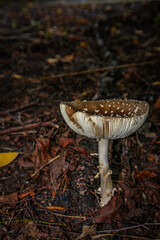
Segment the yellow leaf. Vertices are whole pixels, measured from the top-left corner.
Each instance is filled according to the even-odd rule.
[[[53,64],[58,62],[58,58],[48,58],[47,61],[49,64]]]
[[[152,83],[153,86],[158,85],[160,85],[160,81],[156,81]]]
[[[9,152],[7,153],[0,153],[0,167],[2,167],[8,164],[14,160],[18,155],[20,153],[16,152]]]
[[[111,34],[115,35],[117,31],[117,30],[116,26],[112,26],[110,32],[111,30]]]
[[[21,75],[17,74],[13,74],[13,77],[17,79],[21,79],[23,77]]]
[[[84,48],[88,48],[88,46],[86,42],[85,41],[81,41],[80,44],[80,46]]]
[[[56,9],[57,14],[62,14],[62,8],[57,8],[57,11]]]

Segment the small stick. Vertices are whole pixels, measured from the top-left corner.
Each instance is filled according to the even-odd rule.
[[[68,215],[64,215],[59,213],[55,213],[54,211],[54,215],[55,215],[68,218],[73,218],[86,220],[86,217],[84,216],[80,216]]]
[[[57,155],[57,156],[51,159],[43,165],[32,174],[31,177],[33,177],[43,168],[50,163],[54,161],[60,157],[60,155]]]
[[[87,218],[85,216],[81,216],[69,215],[62,214],[55,212],[53,212],[53,214],[61,217],[70,218],[79,219],[83,219],[85,221]],[[42,210],[47,211],[49,210],[45,208],[40,209],[42,208],[38,208],[38,210]]]
[[[98,239],[109,236],[115,236],[124,237],[136,239],[146,240],[150,240],[154,238],[140,237],[142,236],[125,235],[127,234],[123,235],[115,233],[113,234],[109,233],[107,234],[101,234],[93,236],[92,235],[92,239]],[[158,237],[156,240],[160,240]]]
[[[27,108],[28,108],[38,103],[36,102],[38,101],[33,101],[35,102],[31,102],[27,104],[16,107],[15,108],[3,111],[0,111],[0,115],[2,115],[10,113],[15,113]]]
[[[66,77],[70,77],[74,76],[90,74],[98,72],[101,72],[117,69],[129,68],[133,67],[144,66],[148,64],[152,64],[158,62],[157,60],[152,60],[154,61],[149,61],[137,63],[126,64],[114,66],[110,66],[102,68],[95,69],[82,71],[78,72],[74,72],[61,74],[54,76],[47,76],[41,77],[38,79],[37,79],[30,78],[26,79],[25,80],[23,76],[23,82],[21,79],[21,83],[28,82],[33,82],[37,83],[42,80],[49,79],[49,80],[61,78]],[[14,84],[12,85],[17,84],[17,80]]]
[[[41,127],[52,127],[59,128],[59,125],[55,124],[52,122],[41,122],[43,123],[39,122],[41,123],[35,123],[22,126],[10,128],[10,129],[1,130],[0,133],[0,135],[3,135],[15,132],[21,131],[28,130]]]
[[[99,231],[98,233],[102,234],[105,233],[117,232],[129,230],[142,227],[151,226],[160,226],[160,223],[146,223],[142,224],[134,225],[133,226],[121,228],[120,229],[110,230]]]
[[[50,76],[52,77],[48,76],[42,77],[39,79],[43,80],[51,78],[52,79],[67,77],[69,77],[73,76],[89,74],[93,73],[106,71],[111,70],[117,69],[128,68],[139,66],[143,66],[149,64],[151,64],[156,62],[158,61],[146,61],[144,62],[136,63],[126,64],[114,66],[110,66],[102,68],[95,69],[82,71],[78,72],[74,72],[61,74],[54,76]]]

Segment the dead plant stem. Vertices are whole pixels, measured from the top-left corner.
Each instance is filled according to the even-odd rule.
[[[120,65],[104,67],[105,68],[100,68],[89,70],[82,71],[78,72],[74,72],[61,74],[54,76],[50,77],[52,76],[47,76],[39,78],[42,80],[49,79],[53,79],[67,77],[75,76],[80,75],[84,75],[98,72],[102,72],[111,70],[127,68],[142,66],[149,64],[151,64],[156,62],[158,62],[154,60],[152,61],[148,61],[137,63],[124,64]]]
[[[160,223],[143,223],[145,224],[141,224],[127,227],[113,230],[109,230],[99,231],[100,234],[112,232],[118,232],[132,229],[137,228],[149,226],[160,226]]]
[[[57,155],[57,156],[51,159],[43,165],[33,173],[31,177],[33,177],[43,168],[47,165],[54,161],[60,157],[60,155]]]
[[[63,217],[70,218],[83,219],[85,222],[86,218],[85,216],[80,216],[68,215],[64,215],[59,213],[55,213],[54,211],[54,215],[60,216]]]
[[[55,124],[52,122],[38,122],[40,123],[35,123],[22,126],[10,128],[9,129],[5,129],[0,131],[0,135],[3,135],[15,132],[28,130],[41,127],[52,127],[59,128],[59,125]]]
[[[122,234],[124,235],[113,233],[115,234],[110,234],[112,233],[108,234],[110,233],[106,234],[101,234],[93,236],[92,235],[92,239],[97,239],[102,238],[108,236],[115,236],[124,237],[136,239],[147,240],[156,240],[152,238],[143,237],[139,236],[128,235],[124,234],[126,235]],[[155,239],[158,240],[160,240],[160,238]]]
[[[19,106],[12,109],[9,109],[4,111],[0,111],[0,115],[2,115],[10,113],[15,113],[23,110],[32,106],[36,105],[38,102],[39,101],[33,101],[35,102],[30,102],[30,103]]]

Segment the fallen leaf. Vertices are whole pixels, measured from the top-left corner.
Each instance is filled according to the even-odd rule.
[[[135,30],[134,31],[134,32],[136,35],[143,36],[144,33],[143,30],[137,29]]]
[[[3,203],[13,205],[17,203],[18,201],[18,195],[15,191],[14,193],[4,196],[0,196],[0,202]]]
[[[158,176],[155,172],[146,170],[141,170],[143,171],[138,171],[136,175],[136,177],[143,180],[149,178],[157,178]]]
[[[156,81],[152,83],[153,86],[160,85],[160,81]]]
[[[80,46],[84,48],[88,48],[88,46],[86,42],[85,41],[81,41],[80,44]]]
[[[94,221],[97,223],[101,223],[105,222],[109,215],[113,214],[115,212],[119,209],[123,202],[122,198],[120,194],[116,195],[114,195],[111,199],[108,204],[101,208],[98,215],[94,218]]]
[[[57,8],[56,10],[57,14],[62,14],[63,11],[62,8]]]
[[[154,109],[160,109],[160,96],[156,101],[156,103],[154,105]]]
[[[18,165],[21,166],[25,167],[26,168],[34,168],[35,167],[33,162],[29,161],[31,160],[24,159],[20,159],[18,162]]]
[[[60,181],[57,181],[59,177],[69,169],[69,162],[66,161],[66,157],[65,156],[61,156],[63,157],[60,157],[58,161],[55,161],[50,164],[50,172],[51,182],[53,186],[53,191],[55,191],[60,187],[61,183]]]
[[[16,152],[8,152],[6,153],[0,153],[0,167],[6,166],[7,165],[13,161],[18,155],[20,153]]]
[[[89,23],[88,20],[89,19],[83,18],[79,18],[77,19],[76,20],[77,24],[83,24],[87,25]]]
[[[96,234],[96,225],[83,225],[82,232],[80,236],[77,238],[80,240],[91,240],[92,238],[90,237]]]
[[[84,236],[81,238],[77,238],[80,240],[92,240],[92,237],[88,234]]]
[[[86,149],[82,148],[84,147],[79,147],[77,146],[72,148],[74,149],[79,153],[87,153]]]
[[[160,188],[159,184],[154,182],[149,179],[147,180],[145,180],[144,183],[144,192],[146,196],[146,198],[149,203],[149,204],[154,205],[159,208],[160,206],[159,200],[160,198]]]
[[[132,43],[134,44],[132,45],[139,45],[139,41],[136,39],[134,39]]]
[[[147,132],[144,134],[146,138],[156,138],[157,136],[155,132]]]
[[[59,138],[58,143],[62,148],[66,148],[68,145],[73,144],[73,139],[71,138],[63,137],[63,136]]]
[[[36,145],[35,149],[32,154],[31,159],[32,163],[33,162],[35,169],[39,168],[40,167],[50,159],[51,159],[50,153],[51,147],[49,138],[45,138],[41,136],[37,139],[36,140]]]
[[[69,63],[72,62],[73,58],[74,60],[74,55],[72,54],[73,55],[69,55],[62,58],[61,61],[65,63]]]
[[[47,61],[49,64],[53,64],[58,62],[58,58],[48,58]]]
[[[68,38],[74,40],[79,40],[79,36],[78,36],[75,34],[70,34],[69,33]]]
[[[23,77],[21,75],[17,74],[13,74],[13,77],[17,79],[21,79]]]
[[[116,34],[117,30],[116,26],[112,26],[110,30],[111,34],[114,35]]]
[[[18,196],[21,200],[22,199],[28,196],[34,196],[35,194],[34,190],[33,189],[29,191],[23,193]]]
[[[43,232],[40,231],[34,221],[27,221],[29,222],[25,221],[27,222],[23,223],[22,228],[21,226],[20,232],[24,233],[23,234],[23,239],[28,239],[26,238],[33,239],[37,239],[35,240],[43,239],[47,239],[47,234]]]
[[[158,163],[159,159],[159,156],[156,154],[149,154],[147,158],[148,161]]]
[[[125,205],[129,208],[127,209],[134,210],[136,205],[135,198],[136,194],[137,196],[137,189],[129,185],[124,182],[124,183],[121,184],[122,189],[123,189],[124,199]]]

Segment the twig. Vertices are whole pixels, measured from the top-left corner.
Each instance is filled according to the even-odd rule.
[[[148,226],[160,226],[160,223],[143,223],[145,224],[141,224],[128,227],[117,229],[113,230],[109,230],[99,231],[98,233],[102,234],[103,233],[118,232],[127,230],[137,228]]]
[[[15,108],[3,111],[0,111],[0,115],[11,113],[13,113],[18,112],[22,110],[30,107],[37,104],[37,101],[33,101],[35,102],[31,102],[27,104],[16,107]]]
[[[95,69],[82,71],[78,72],[74,72],[61,74],[54,76],[47,76],[41,77],[38,79],[28,78],[24,78],[23,76],[23,81],[21,80],[20,84],[27,82],[32,82],[39,83],[39,81],[48,79],[51,80],[52,80],[65,77],[70,77],[74,76],[90,74],[98,72],[102,72],[111,70],[118,69],[128,68],[142,66],[149,64],[152,64],[158,62],[157,60],[152,60],[154,61],[149,61],[138,63],[125,64],[121,65],[113,66],[107,66],[109,67]],[[13,85],[18,83],[16,81],[12,83]]]
[[[32,37],[30,33],[25,33],[20,36],[16,36],[12,35],[14,36],[10,36],[2,37],[0,40],[1,41],[21,41],[22,40],[32,42],[36,40],[38,38]]]
[[[69,218],[82,219],[83,219],[85,222],[86,218],[85,216],[80,216],[70,215],[66,215],[54,212],[53,213],[54,215],[62,217]],[[42,209],[43,211],[50,210],[48,209],[44,208],[46,209],[42,208],[43,209],[39,208],[37,209],[41,211]]]
[[[54,211],[54,215],[60,216],[63,217],[70,218],[83,219],[85,222],[86,218],[85,216],[80,216],[68,215],[64,215],[59,213],[55,213]]]
[[[33,222],[40,223],[41,225],[41,223],[49,225],[58,225],[62,226],[63,225],[59,223],[49,222],[37,220],[27,219],[17,219],[15,220],[1,221],[0,224],[4,224],[9,223],[9,224],[13,222]]]
[[[101,234],[93,236],[92,235],[92,239],[97,239],[108,236],[113,236],[126,237],[135,239],[150,240],[155,240],[155,238],[150,238],[138,236],[128,235],[124,235],[113,233],[115,234],[111,234],[107,233],[109,234]],[[160,240],[160,238],[156,238],[156,240]]]
[[[1,130],[0,133],[0,135],[4,135],[10,133],[15,132],[28,130],[36,128],[45,127],[52,127],[59,128],[59,125],[55,124],[52,122],[43,122],[41,123],[35,123],[22,126],[10,128],[10,129]]]
[[[127,68],[134,67],[143,66],[149,64],[151,64],[159,61],[155,60],[152,60],[154,61],[148,61],[137,63],[126,64],[114,66],[110,66],[102,68],[95,69],[82,71],[78,72],[74,72],[61,74],[54,76],[47,76],[39,78],[42,80],[49,79],[54,79],[58,78],[69,77],[73,76],[89,74],[93,73],[106,71],[111,70]]]
[[[60,157],[60,155],[57,155],[57,156],[51,159],[46,163],[43,165],[30,176],[33,177],[43,168],[50,163],[54,161]]]
[[[18,132],[20,131],[11,133],[9,134],[11,135],[15,136],[14,135],[18,136],[19,135],[23,135],[23,137],[26,137],[27,136],[28,138],[27,134],[34,134],[38,132],[35,130],[27,130],[25,131],[26,135],[24,135],[24,131],[22,131]]]

